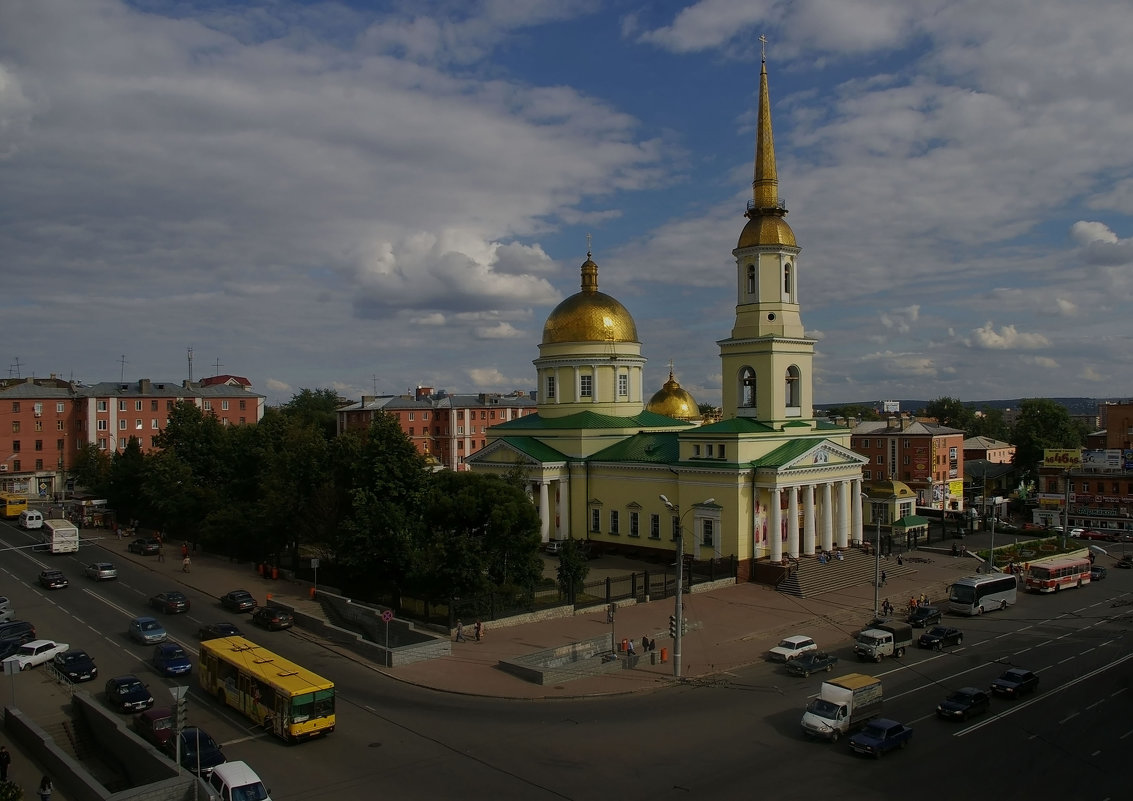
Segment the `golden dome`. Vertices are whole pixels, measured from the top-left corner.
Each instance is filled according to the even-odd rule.
[[[669,379],[658,392],[653,395],[646,407],[647,411],[680,420],[697,420],[701,417],[698,404],[690,393],[682,388],[674,377],[672,370],[670,370]]]
[[[544,326],[542,344],[574,342],[638,342],[635,322],[626,308],[616,299],[597,290],[597,264],[588,257],[581,267],[582,277],[581,291],[563,301],[551,312]]]
[[[741,233],[737,247],[743,248],[761,245],[782,245],[796,247],[797,245],[794,233],[783,217],[774,215],[767,216],[752,216]]]

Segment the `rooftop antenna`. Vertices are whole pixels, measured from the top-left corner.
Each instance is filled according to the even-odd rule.
[[[13,377],[12,373],[15,372],[15,378],[21,378],[20,363],[20,359],[16,355],[14,364],[10,365],[9,370],[9,378]]]
[[[187,350],[188,370],[188,379],[191,384],[193,380],[193,349],[190,345]]]
[[[378,393],[377,388],[377,375],[373,374],[372,378],[373,386],[373,393],[376,397]]]
[[[218,356],[214,364],[215,364],[215,371],[214,375],[219,376],[220,374],[220,368],[222,364],[219,360]]]
[[[124,368],[127,361],[126,357],[123,353],[120,358],[120,382],[124,382]]]

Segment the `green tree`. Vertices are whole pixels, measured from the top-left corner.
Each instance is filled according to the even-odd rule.
[[[146,480],[145,458],[139,440],[135,437],[130,437],[124,449],[111,457],[105,494],[110,505],[115,511],[120,522],[142,517],[147,512],[141,500],[143,496],[142,489]]]
[[[975,417],[973,410],[962,403],[959,399],[950,397],[940,397],[928,403],[923,411],[925,416],[935,418],[940,425],[958,429],[968,432]]]
[[[337,392],[329,388],[311,389],[303,388],[279,409],[284,416],[292,418],[303,424],[315,425],[327,440],[333,439],[337,432],[337,409],[345,404],[346,400],[340,397]]]
[[[70,474],[77,484],[90,490],[98,495],[104,495],[109,485],[111,460],[109,454],[92,443],[86,443],[76,456]]]
[[[984,408],[980,415],[974,417],[970,426],[966,430],[969,437],[975,437],[980,436],[1004,442],[1008,442],[1011,435],[1009,427],[1006,423],[1003,410],[995,408]]]
[[[1011,434],[1011,441],[1016,447],[1013,464],[1024,476],[1033,479],[1042,460],[1046,449],[1065,449],[1082,447],[1085,442],[1084,429],[1072,420],[1066,408],[1052,399],[1025,399],[1021,402],[1020,410]]]
[[[844,417],[848,419],[860,419],[864,421],[875,421],[881,419],[876,410],[872,406],[857,404],[851,404],[842,406],[830,407],[825,410],[825,414],[829,417]]]
[[[560,592],[572,602],[582,593],[586,577],[589,571],[589,566],[583,549],[579,541],[569,537],[563,543],[559,555],[559,563],[556,571]]]

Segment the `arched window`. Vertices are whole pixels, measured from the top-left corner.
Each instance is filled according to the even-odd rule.
[[[800,391],[800,372],[797,366],[792,365],[787,369],[785,377],[785,405],[788,407],[799,407],[801,404]]]
[[[740,377],[740,407],[754,408],[756,405],[756,376],[754,371],[750,367],[746,367],[741,370]]]
[[[756,292],[756,284],[755,265],[748,265],[747,272],[747,296],[754,296]]]
[[[792,266],[789,261],[784,264],[784,293],[785,299],[790,300],[793,294],[792,289]]]

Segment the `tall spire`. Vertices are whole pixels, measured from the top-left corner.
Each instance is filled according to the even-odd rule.
[[[749,212],[757,213],[762,210],[779,209],[777,170],[776,166],[765,54],[763,54],[761,65],[757,127],[752,206]],[[765,47],[766,38],[761,35],[760,39]]]

